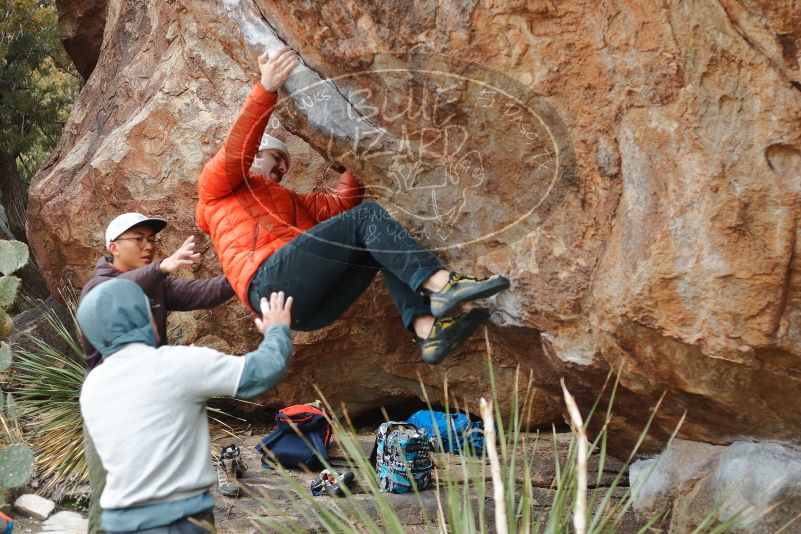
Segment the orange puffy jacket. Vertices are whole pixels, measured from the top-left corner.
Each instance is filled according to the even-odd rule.
[[[251,280],[264,260],[303,232],[320,222],[358,205],[362,198],[362,190],[358,182],[347,172],[342,174],[337,189],[332,194],[312,193],[299,194],[267,178],[249,173],[263,133],[277,100],[277,95],[266,91],[259,82],[255,84],[218,153],[205,166],[197,185],[199,198],[196,210],[197,224],[202,231],[209,235],[220,259],[224,273],[240,300],[249,308],[248,291]]]

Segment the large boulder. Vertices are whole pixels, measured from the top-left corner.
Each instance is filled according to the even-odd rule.
[[[791,441],[801,438],[801,398],[796,395],[801,358],[801,291],[795,250],[801,181],[801,32],[797,13],[784,4],[752,1],[688,2],[643,8],[632,3],[476,2],[387,2],[379,3],[231,1],[150,3],[110,0],[107,7],[102,50],[50,163],[34,177],[28,222],[33,245],[53,289],[68,280],[80,286],[101,248],[101,229],[115,213],[135,208],[169,218],[168,248],[174,248],[194,227],[195,182],[204,162],[214,153],[254,80],[257,53],[288,43],[305,59],[287,83],[270,129],[291,143],[294,167],[288,185],[304,190],[326,187],[325,160],[340,159],[414,234],[456,268],[478,273],[504,273],[513,280],[512,291],[497,297],[490,335],[502,395],[511,395],[515,364],[533,374],[538,390],[530,423],[551,421],[561,375],[586,411],[592,406],[610,372],[620,374],[610,435],[614,450],[625,451],[643,429],[661,395],[666,394],[644,447],[659,447],[686,411],[682,437],[721,444],[746,436]],[[487,392],[482,343],[478,338],[438,369],[421,365],[380,283],[376,285],[339,322],[319,332],[295,337],[299,349],[288,378],[268,401],[307,399],[313,382],[335,401],[352,402],[358,412],[394,399],[419,398],[418,375],[441,401],[443,376],[459,386],[450,393],[471,403]],[[188,341],[203,339],[242,353],[256,343],[243,307],[236,305],[177,319]],[[196,277],[218,272],[213,250],[207,249]]]
[[[645,518],[654,517],[661,512],[669,511],[670,532],[688,532],[710,521],[730,524],[732,532],[771,533],[780,531],[783,527],[789,532],[801,532],[798,513],[801,508],[801,451],[773,443],[736,442],[727,447],[683,440],[674,440],[659,457],[635,462],[631,467],[629,476],[632,489],[634,509]]]
[[[55,0],[58,11],[58,32],[65,49],[70,56],[76,68],[84,79],[88,79],[96,64],[101,52],[108,4],[107,0],[85,0],[78,2],[66,0]]]

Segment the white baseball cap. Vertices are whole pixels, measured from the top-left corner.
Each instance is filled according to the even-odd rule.
[[[135,226],[143,224],[149,226],[156,232],[160,231],[168,224],[165,220],[147,217],[141,213],[133,212],[129,212],[118,216],[109,223],[105,232],[105,240],[107,249],[111,242],[130,229]]]
[[[287,146],[283,142],[276,138],[270,135],[265,133],[262,138],[260,144],[258,151],[260,152],[264,150],[272,149],[277,150],[282,153],[285,157],[287,162],[287,169],[290,165],[290,159],[289,152]]]

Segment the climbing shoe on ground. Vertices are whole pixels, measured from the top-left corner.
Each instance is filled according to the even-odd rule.
[[[458,273],[452,272],[449,281],[441,291],[430,293],[431,311],[435,317],[446,317],[461,304],[465,302],[490,297],[510,287],[510,283],[508,279],[497,274],[487,278],[475,278]]]
[[[217,471],[219,490],[222,495],[228,497],[238,497],[240,489],[236,479],[248,468],[242,459],[240,448],[233,443],[222,448],[219,460],[217,466]]]
[[[415,336],[417,344],[420,347],[423,361],[433,365],[439,363],[460,344],[467,340],[490,315],[487,309],[475,308],[463,314],[436,319],[428,338],[423,339]]]
[[[314,496],[320,496],[325,493],[331,496],[343,497],[347,494],[342,489],[346,487],[350,489],[354,480],[354,473],[350,471],[346,471],[341,474],[331,470],[325,469],[312,480],[310,487],[311,491]]]

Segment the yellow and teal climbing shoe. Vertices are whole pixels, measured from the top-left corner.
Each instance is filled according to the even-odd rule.
[[[489,318],[489,310],[482,308],[475,308],[465,313],[451,317],[444,317],[436,319],[428,338],[423,339],[415,336],[416,342],[420,348],[423,361],[432,365],[438,364],[451,352],[470,337],[476,331],[479,326]]]
[[[510,287],[510,283],[508,279],[497,274],[487,278],[478,278],[452,272],[449,281],[441,291],[430,293],[431,310],[434,317],[443,317],[448,315],[462,303],[492,296]]]

